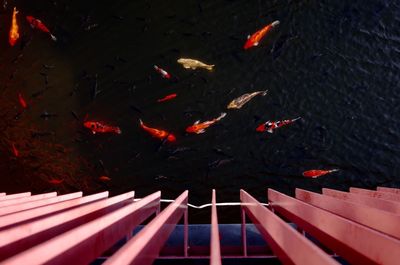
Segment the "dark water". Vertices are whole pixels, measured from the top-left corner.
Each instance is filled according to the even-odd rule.
[[[0,41],[2,130],[5,140],[1,146],[1,190],[16,192],[29,189],[38,192],[56,189],[65,192],[79,189],[90,192],[106,189],[119,193],[134,189],[139,197],[161,189],[165,198],[173,198],[187,188],[190,192],[190,203],[199,204],[210,202],[212,188],[217,188],[219,201],[238,201],[241,187],[265,202],[267,187],[291,194],[296,187],[317,191],[322,187],[345,189],[351,186],[371,188],[378,185],[399,186],[400,160],[399,84],[400,56],[400,1],[215,1],[174,0],[170,1],[117,1],[9,1],[7,10],[1,13]],[[185,135],[184,129],[198,119],[208,120],[219,115],[231,100],[245,93],[269,88],[267,97],[256,97],[240,110],[227,111],[227,117],[202,135]],[[28,42],[25,48],[7,46],[7,39],[13,4],[19,7],[21,31]],[[122,135],[92,135],[81,126],[86,113],[90,119],[102,120],[121,127]],[[275,20],[281,20],[280,27],[265,38],[259,47],[246,51],[242,49],[246,36]],[[138,127],[139,117],[152,126],[167,129],[177,136],[177,143],[161,145]],[[254,129],[263,121],[298,117],[303,119],[272,134],[257,134]],[[30,29],[22,17],[29,14],[42,19],[59,39],[55,44],[44,34]],[[180,57],[196,58],[216,65],[214,72],[186,70],[175,62]],[[340,168],[340,172],[316,179],[301,178],[302,171],[315,168]],[[18,110],[17,90],[25,94],[31,107],[15,121],[14,117]],[[179,79],[170,82],[161,78],[152,68],[154,64],[162,66]],[[22,158],[11,158],[9,142],[29,141],[20,145]],[[33,139],[26,133],[30,128],[55,134]],[[156,100],[170,93],[178,93],[176,100],[159,104]],[[96,73],[100,93],[95,100],[90,99]],[[47,183],[51,177],[66,179],[59,187]],[[105,185],[96,179],[103,174],[113,180]],[[59,115],[45,120],[39,116],[44,111]],[[184,146],[191,149],[171,156],[172,150]],[[58,152],[54,146],[60,144],[69,151]],[[224,158],[219,167],[209,167],[213,162]],[[228,221],[239,212],[225,212]],[[40,72],[49,74],[47,86]],[[44,69],[41,64],[54,65],[55,69]],[[41,155],[31,155],[34,146]],[[75,120],[70,111],[75,112],[81,120]],[[48,164],[59,164],[53,172]]]

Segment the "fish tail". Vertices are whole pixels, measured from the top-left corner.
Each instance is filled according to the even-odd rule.
[[[296,121],[302,118],[300,117],[296,117],[298,118],[293,119],[293,121]]]
[[[216,118],[216,121],[218,121],[224,118],[227,114],[228,113],[223,112],[223,114],[222,112],[218,118]]]
[[[57,38],[52,34],[50,34],[50,36],[53,41],[57,41]]]
[[[272,28],[273,27],[275,27],[279,25],[281,23],[279,22],[281,21],[277,20],[271,23]]]
[[[154,65],[154,69],[157,70],[160,68],[156,65]]]
[[[266,90],[261,93],[261,96],[266,96],[267,95],[268,89]]]
[[[140,118],[139,121],[140,126],[143,126],[144,124],[142,120]]]
[[[330,172],[330,173],[339,171],[339,169],[333,169],[328,171]]]
[[[117,134],[121,134],[122,132],[120,128],[118,127],[116,127],[115,130]]]
[[[216,65],[207,65],[206,68],[207,70],[212,71],[214,66]]]

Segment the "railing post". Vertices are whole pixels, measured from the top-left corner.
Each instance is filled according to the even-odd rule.
[[[241,208],[241,235],[243,251],[243,256],[246,257],[247,257],[247,242],[246,225],[246,214],[244,209],[242,205]]]
[[[188,209],[186,209],[184,213],[184,257],[188,257],[188,247],[189,249],[188,242]]]

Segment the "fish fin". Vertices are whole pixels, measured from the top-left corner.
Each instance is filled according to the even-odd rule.
[[[258,46],[259,44],[259,42],[256,42],[252,45],[254,46]]]
[[[261,95],[264,96],[266,96],[268,92],[268,90],[264,90],[266,91],[263,91]]]
[[[206,68],[207,70],[212,71],[214,66],[216,65],[207,65]]]
[[[200,123],[200,120],[198,120],[193,124],[196,125]]]
[[[273,130],[272,129],[268,129],[267,132],[272,134],[273,132]]]
[[[248,34],[247,39],[250,39],[251,35],[249,35]]]
[[[205,130],[203,129],[200,130],[195,133],[200,134],[205,133]]]
[[[189,65],[185,64],[183,64],[183,66],[185,69],[189,69],[191,67]]]
[[[57,41],[57,38],[52,34],[50,34],[50,36],[53,41]]]

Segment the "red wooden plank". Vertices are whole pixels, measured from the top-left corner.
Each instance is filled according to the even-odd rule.
[[[397,265],[400,258],[400,241],[396,239],[364,226],[293,198],[273,190],[268,189],[268,198],[272,203],[272,207],[281,214],[298,225],[308,233],[317,239],[336,253],[352,264],[390,264]]]
[[[244,190],[240,190],[240,196],[242,204],[242,207],[251,220],[256,226],[280,261],[285,264],[338,264],[336,261],[310,241],[299,233],[270,210],[261,204]]]
[[[70,265],[72,260],[74,264],[88,264],[99,256],[127,234],[132,232],[134,228],[156,212],[159,206],[161,193],[157,192],[144,198],[137,202],[133,203],[99,218],[68,231],[13,257],[3,262],[8,265],[17,264],[56,264],[60,265],[63,264]]]
[[[0,229],[5,227],[32,219],[47,215],[47,214],[54,213],[91,202],[106,198],[109,194],[107,190],[106,192],[99,193],[83,197],[53,204],[36,208],[23,211],[6,215],[0,217]]]
[[[357,204],[327,196],[299,189],[296,189],[296,198],[302,201],[323,209],[348,219],[359,223],[379,231],[400,239],[400,216],[375,208],[363,205]]]
[[[351,187],[350,190],[349,188],[350,193],[360,194],[368,196],[375,198],[381,199],[394,201],[396,202],[400,202],[400,195],[399,195],[392,193],[383,192],[371,190],[364,189]]]
[[[0,197],[0,202],[4,200],[14,199],[17,198],[31,196],[31,192],[27,192],[23,193],[20,193],[7,195]]]
[[[222,263],[221,258],[220,241],[218,223],[217,211],[216,202],[216,193],[214,189],[212,191],[212,202],[211,223],[211,232],[210,239],[211,237],[210,252],[210,265],[221,265]]]
[[[400,194],[400,189],[396,188],[382,187],[377,187],[377,189],[376,187],[377,191],[384,192],[388,192],[398,194]]]
[[[343,192],[335,190],[323,188],[322,191],[324,195],[326,195],[334,197],[338,199],[349,201],[353,203],[361,204],[372,207],[391,212],[392,213],[396,214],[400,214],[400,203],[399,203],[392,201],[374,198],[364,195],[352,193]]]
[[[0,260],[7,258],[53,237],[84,223],[88,222],[123,206],[133,202],[134,191],[110,198],[105,199],[68,210],[43,218],[5,229],[0,231]]]
[[[3,216],[11,213],[15,213],[21,211],[31,209],[38,207],[63,201],[77,198],[82,197],[82,192],[75,192],[77,193],[72,193],[54,197],[47,198],[35,201],[22,203],[13,205],[11,205],[0,208],[0,216]]]
[[[187,209],[188,191],[184,191],[180,196],[158,215],[134,237],[129,241],[116,253],[103,264],[133,264],[142,265],[151,264],[157,258],[162,247],[179,220],[181,219]]]
[[[14,205],[22,203],[35,201],[43,199],[57,196],[57,193],[55,192],[50,192],[52,193],[47,193],[30,196],[26,197],[22,197],[0,201],[0,215],[2,214],[1,209],[2,211],[2,207],[8,206],[10,205]]]

